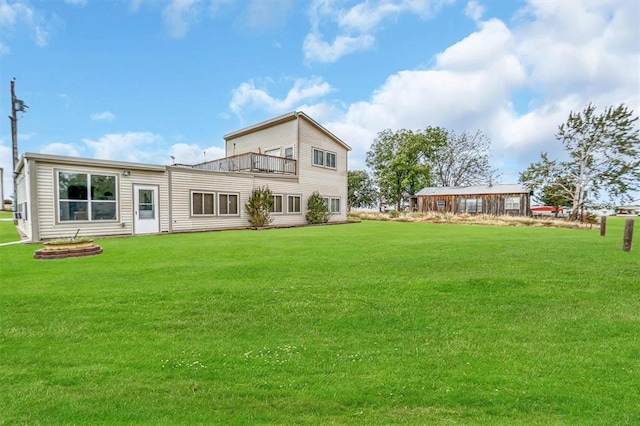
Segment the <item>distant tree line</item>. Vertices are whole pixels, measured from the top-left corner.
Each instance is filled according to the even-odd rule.
[[[571,206],[571,217],[577,220],[585,209],[612,206],[613,200],[622,203],[630,200],[632,192],[640,190],[640,141],[637,115],[623,104],[608,107],[598,114],[594,104],[590,103],[580,112],[571,112],[566,122],[559,125],[555,138],[563,145],[568,160],[551,159],[546,152],[542,152],[540,160],[531,164],[519,175],[519,182],[532,191],[536,200],[544,204],[554,206]],[[498,183],[500,176],[490,163],[490,139],[480,131],[458,133],[439,127],[429,127],[416,131],[403,129],[394,131],[387,129],[378,134],[366,156],[366,164],[370,171],[360,170],[348,171],[348,209],[392,205],[399,211],[408,197],[427,186],[465,186]]]
[[[463,132],[458,134],[452,131],[438,127],[428,127],[424,130],[415,131],[403,129],[395,131],[387,129],[378,134],[366,156],[366,164],[371,171],[371,175],[365,170],[349,171],[348,185],[349,189],[348,204],[349,209],[390,205],[401,211],[403,201],[423,188],[429,186],[463,186],[495,182],[500,177],[490,164],[490,140],[480,131],[473,133]]]

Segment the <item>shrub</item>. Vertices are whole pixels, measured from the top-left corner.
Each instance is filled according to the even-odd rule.
[[[324,223],[328,222],[329,216],[328,206],[326,205],[324,200],[317,191],[314,191],[308,200],[307,205],[307,210],[306,219],[308,223],[313,224],[317,224]]]
[[[273,205],[273,198],[272,193],[268,186],[255,188],[245,206],[245,209],[249,217],[248,220],[254,227],[265,227],[273,221],[270,211]]]

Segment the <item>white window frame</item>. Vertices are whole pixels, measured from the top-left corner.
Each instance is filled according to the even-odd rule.
[[[272,205],[270,209],[270,213],[275,214],[283,214],[285,206],[284,205],[285,202],[283,194],[272,194]],[[276,201],[275,203],[276,198],[280,198],[280,211],[276,210]]]
[[[217,196],[216,192],[212,191],[205,191],[192,190],[190,193],[190,210],[191,216],[199,217],[206,216],[215,216],[216,214],[217,200]],[[194,206],[194,194],[200,194],[203,196],[201,202],[202,200],[202,209],[203,213],[195,213],[193,208]],[[204,205],[205,207],[204,198],[205,195],[210,195],[213,199],[213,208],[211,213],[204,213]]]
[[[217,200],[218,216],[227,217],[235,217],[240,216],[240,194],[231,192],[217,192]],[[227,198],[226,205],[227,212],[229,211],[229,205],[230,207],[229,198],[231,196],[236,196],[236,204],[235,208],[236,212],[235,213],[222,213],[221,210],[222,203],[221,199],[224,195]]]
[[[520,210],[520,206],[521,198],[518,196],[505,196],[504,200],[505,204],[504,206],[505,210]]]
[[[458,199],[458,213],[482,213],[483,209],[483,199],[480,197],[466,197]],[[469,201],[473,201],[475,205],[474,210],[469,210]]]
[[[325,167],[328,168],[332,169],[336,169],[337,158],[337,154],[335,152],[327,151],[326,150],[325,157],[326,155],[325,162]]]
[[[332,214],[338,214],[340,213],[341,205],[341,199],[338,197],[323,197],[323,200],[328,212]],[[334,209],[334,206],[337,202],[337,209]]]
[[[312,148],[312,163],[314,166],[321,167],[325,167],[324,165],[325,155],[325,151],[317,148]]]
[[[317,167],[321,167],[331,169],[337,169],[337,153],[332,151],[328,151],[323,149],[312,147],[312,165]]]
[[[290,194],[288,195],[287,196],[287,214],[301,214],[302,212],[302,195]],[[295,203],[292,203],[292,199],[296,199],[297,198],[299,200],[298,205],[298,210],[296,211],[291,208],[295,207]]]
[[[87,222],[96,222],[98,223],[119,221],[119,213],[119,178],[117,173],[93,173],[89,171],[56,170],[55,179],[56,216],[58,223],[64,223]],[[64,199],[60,198],[60,174],[65,174],[86,175],[86,181],[87,195],[86,199],[72,199],[68,198]],[[111,177],[114,178],[114,187],[113,200],[100,200],[92,198],[92,192],[91,188],[93,176]],[[78,219],[62,219],[61,203],[68,203],[77,202],[86,203],[87,207],[86,212],[86,218]],[[106,203],[115,205],[115,217],[107,219],[94,219],[93,216],[98,203]]]

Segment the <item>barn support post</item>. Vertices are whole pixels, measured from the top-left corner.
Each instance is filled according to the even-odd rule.
[[[628,252],[631,250],[633,233],[634,221],[633,219],[627,219],[625,225],[624,235],[623,242],[623,251]]]
[[[601,216],[600,221],[600,236],[603,237],[606,235],[606,223],[607,217],[605,216]]]

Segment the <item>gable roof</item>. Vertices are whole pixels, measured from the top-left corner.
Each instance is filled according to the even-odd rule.
[[[516,184],[498,184],[496,185],[481,185],[469,186],[447,187],[427,187],[419,191],[415,196],[452,195],[467,195],[490,194],[500,194],[527,193],[531,192],[522,185]]]
[[[334,141],[349,151],[351,150],[350,146],[318,123],[302,111],[294,111],[244,128],[227,134],[223,136],[224,140],[226,141],[268,128],[281,124],[285,122],[301,118],[305,120]]]

